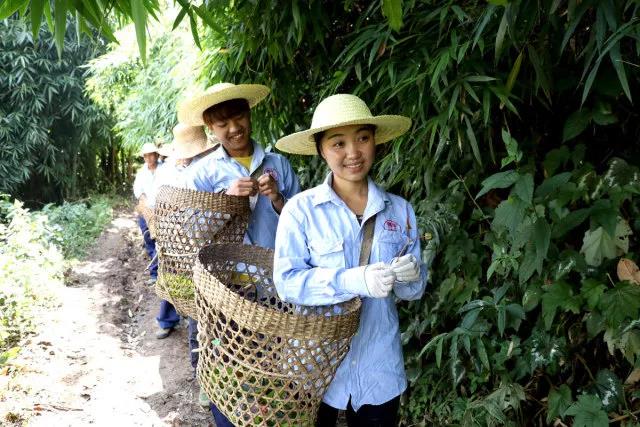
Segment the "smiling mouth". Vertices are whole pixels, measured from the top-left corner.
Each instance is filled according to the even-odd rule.
[[[229,137],[229,140],[235,142],[239,142],[244,137],[244,133],[240,133],[233,136]]]
[[[360,162],[351,164],[349,164],[343,166],[347,169],[359,169],[364,166],[364,162]]]

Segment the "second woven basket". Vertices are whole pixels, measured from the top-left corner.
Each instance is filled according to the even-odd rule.
[[[155,210],[155,229],[158,248],[159,264],[158,279],[156,283],[156,292],[159,297],[172,303],[180,314],[197,319],[192,276],[194,263],[199,249],[206,245],[219,242],[242,242],[247,229],[250,213],[248,197],[229,196],[225,194],[204,192],[161,185],[156,199]]]
[[[236,244],[217,244],[202,248],[194,272],[194,277],[199,324],[198,339],[201,347],[197,373],[200,384],[221,412],[236,426],[301,426],[314,425],[319,404],[337,369],[349,348],[350,340],[358,328],[361,303],[359,298],[333,306],[303,307],[284,302],[277,295],[272,278],[273,251],[255,246]]]

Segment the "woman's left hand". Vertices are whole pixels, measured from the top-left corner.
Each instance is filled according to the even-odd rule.
[[[393,259],[390,266],[396,275],[396,281],[401,283],[414,282],[420,279],[420,266],[417,260],[413,254],[408,254],[403,256]]]

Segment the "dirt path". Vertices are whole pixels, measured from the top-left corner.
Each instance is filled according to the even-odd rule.
[[[198,385],[192,376],[188,353],[186,321],[166,340],[156,340],[154,336],[158,301],[153,289],[143,285],[148,276],[142,272],[148,262],[141,246],[141,238],[133,214],[120,212],[96,242],[86,260],[74,267],[67,279],[67,286],[51,288],[55,302],[53,306],[38,313],[38,334],[29,338],[15,364],[19,373],[0,373],[0,425],[63,426],[108,425],[117,427],[140,426],[213,426],[210,414],[196,404]]]

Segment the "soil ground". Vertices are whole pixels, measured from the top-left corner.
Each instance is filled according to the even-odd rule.
[[[213,422],[209,412],[197,405],[198,385],[192,374],[188,352],[186,320],[167,339],[157,340],[154,335],[159,301],[152,288],[144,284],[148,277],[144,270],[149,261],[142,247],[140,232],[131,213],[119,212],[90,250],[86,259],[73,267],[67,275],[65,286],[51,287],[52,304],[37,313],[38,332],[25,341],[21,352],[10,368],[0,372],[0,425],[65,426],[212,426]]]

